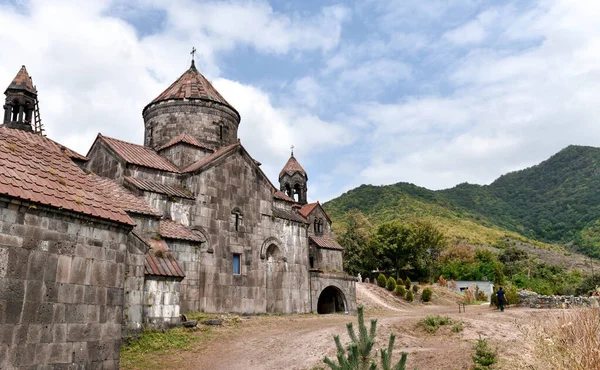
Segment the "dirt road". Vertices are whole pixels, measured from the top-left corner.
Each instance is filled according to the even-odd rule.
[[[358,294],[359,302],[367,306],[367,318],[378,318],[378,324],[376,348],[386,347],[391,330],[397,334],[395,349],[396,359],[402,351],[409,352],[408,368],[431,369],[468,369],[472,366],[473,342],[481,336],[498,348],[503,363],[511,363],[513,358],[527,356],[528,348],[520,328],[527,325],[534,319],[549,312],[536,310],[516,308],[500,313],[487,306],[468,306],[466,313],[459,313],[455,305],[439,306],[409,305],[370,285],[369,290],[359,286]],[[296,315],[292,316],[276,316],[252,317],[241,321],[236,328],[223,328],[224,332],[208,342],[191,351],[170,354],[161,361],[163,368],[182,369],[218,369],[222,370],[253,369],[309,369],[323,366],[323,355],[335,357],[336,351],[332,335],[341,335],[342,343],[348,342],[345,323],[356,322],[356,317],[341,315]],[[429,334],[416,325],[419,320],[432,313],[448,316],[455,322],[462,322],[465,329],[458,333],[451,332],[450,326],[441,327],[436,334]]]

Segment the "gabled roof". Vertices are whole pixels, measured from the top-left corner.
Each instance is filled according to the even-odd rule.
[[[196,68],[193,61],[191,67],[185,72],[172,84],[149,104],[144,109],[157,102],[169,100],[181,100],[186,99],[191,100],[195,99],[211,101],[228,107],[235,111],[239,119],[239,114],[222,96],[213,86]]]
[[[319,207],[330,222],[332,222],[330,218],[326,212],[322,207],[318,201],[317,202],[311,203],[306,204],[301,207],[298,211],[303,217],[308,218],[309,215],[313,212],[315,208]]]
[[[283,192],[279,190],[276,190],[273,195],[274,198],[276,199],[283,200],[289,202],[295,203],[295,200],[290,197]]]
[[[189,191],[180,187],[169,185],[164,184],[157,182],[149,180],[144,180],[131,177],[124,177],[125,182],[140,190],[145,191],[168,195],[176,197],[184,198],[189,199],[195,199],[194,195]]]
[[[303,218],[299,215],[293,212],[289,212],[285,210],[279,208],[274,207],[272,210],[273,216],[279,218],[283,219],[297,222],[302,223],[307,223],[307,220]]]
[[[179,169],[173,164],[150,148],[144,146],[123,141],[98,134],[97,140],[100,140],[107,144],[113,151],[127,163],[133,164],[149,168],[178,173]]]
[[[32,80],[27,71],[25,66],[23,65],[20,69],[15,77],[7,88],[6,91],[10,89],[19,90],[23,90],[29,92],[33,94],[38,94],[33,84]]]
[[[337,243],[334,239],[326,237],[320,236],[310,236],[309,239],[312,242],[320,248],[336,250],[342,250],[343,252],[343,247]]]
[[[145,275],[176,277],[185,277],[185,272],[181,269],[176,260],[170,252],[166,243],[164,240],[145,239],[145,242],[151,246],[151,250],[146,253],[144,265],[145,269]]]
[[[298,172],[307,177],[307,173],[306,172],[300,164],[295,158],[292,153],[292,155],[291,156],[281,171],[279,175],[280,177],[287,173],[287,174],[292,175]]]
[[[87,215],[128,225],[135,225],[132,219],[111,199],[105,197],[90,178],[67,156],[53,150],[48,150],[48,145],[41,145],[23,138],[20,130],[2,129],[0,133],[0,194],[53,207]]]
[[[182,134],[178,136],[173,138],[168,142],[164,145],[157,149],[157,151],[159,151],[163,150],[180,143],[184,143],[204,149],[211,151],[213,151],[205,145],[201,143],[195,138],[187,134]]]
[[[160,217],[161,213],[148,205],[145,200],[137,196],[113,180],[89,173],[88,177],[92,179],[96,184],[98,189],[108,198],[112,200],[127,212],[151,216]]]
[[[206,242],[206,240],[201,234],[197,234],[193,233],[191,229],[180,223],[176,221],[168,220],[160,220],[160,233],[161,237],[168,239],[172,239],[185,240],[199,242]]]
[[[195,172],[207,166],[231,152],[242,145],[238,142],[220,148],[210,155],[196,162],[189,165],[182,170],[183,173]]]
[[[29,141],[35,144],[40,145],[44,147],[48,150],[51,150],[75,160],[87,161],[88,158],[46,137],[42,135],[36,133],[23,131],[23,130],[12,129],[4,126],[0,126],[0,131],[5,130],[11,135],[19,137],[19,139]]]

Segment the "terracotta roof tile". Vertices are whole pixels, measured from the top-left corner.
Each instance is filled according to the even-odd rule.
[[[297,172],[301,173],[305,176],[307,176],[306,172],[300,164],[295,158],[293,155],[292,155],[287,162],[283,168],[280,172],[279,176],[281,177],[282,175],[286,173],[290,175],[292,175]]]
[[[29,92],[33,94],[38,94],[33,84],[32,80],[27,71],[25,66],[23,65],[13,80],[8,87],[7,90],[11,89],[20,90],[24,90]]]
[[[191,199],[195,199],[194,195],[190,191],[177,186],[167,185],[153,181],[149,180],[144,180],[138,179],[131,177],[125,177],[125,181],[140,190],[146,191],[178,197],[182,198]]]
[[[229,107],[237,113],[237,112],[221,95],[203,75],[195,68],[194,63],[186,72],[185,72],[172,84],[148,105],[144,109],[157,102],[168,100],[196,99],[212,101]]]
[[[337,243],[334,239],[326,237],[318,236],[311,236],[310,235],[309,240],[319,247],[322,248],[326,249],[341,250],[343,251],[343,247]]]
[[[21,130],[4,127],[0,127],[0,131],[5,130],[12,136],[18,136],[20,139],[29,141],[35,144],[37,144],[45,147],[49,150],[55,151],[61,154],[65,155],[70,158],[78,160],[87,161],[88,158],[46,137],[42,135],[34,133]]]
[[[201,143],[195,138],[187,134],[182,134],[178,136],[173,138],[168,142],[164,145],[157,149],[157,151],[160,151],[166,149],[179,143],[184,143],[201,148],[203,149],[213,151],[205,145]]]
[[[153,216],[161,216],[161,213],[148,205],[145,200],[137,196],[113,180],[92,174],[88,175],[97,185],[97,188],[107,197],[111,199],[127,212]]]
[[[290,197],[283,192],[279,190],[278,190],[274,192],[273,197],[277,199],[295,203],[295,200]]]
[[[199,170],[222,157],[227,154],[234,149],[240,147],[241,145],[238,141],[237,143],[231,144],[227,146],[219,148],[219,149],[210,155],[196,162],[191,164],[182,170],[182,172],[194,172]]]
[[[302,206],[298,212],[304,217],[306,218],[315,208],[318,204],[319,206],[319,202],[315,202],[313,203],[309,203]]]
[[[289,212],[285,210],[278,208],[272,208],[273,216],[279,218],[288,220],[302,223],[306,223],[308,221],[299,215],[293,212]]]
[[[130,217],[113,201],[103,195],[92,180],[86,176],[80,168],[66,156],[57,151],[49,150],[49,144],[44,145],[25,139],[19,130],[3,129],[0,134],[0,194],[6,195],[50,206],[130,225],[135,225]]]
[[[108,137],[99,134],[98,138],[102,140],[124,160],[129,163],[145,167],[177,173],[179,170],[176,166],[150,148],[140,145],[131,143]]]
[[[175,277],[179,277],[184,278],[185,274],[178,264],[174,257],[168,252],[164,253],[164,256],[157,256],[154,251],[149,251],[145,257],[145,261],[144,266],[146,275],[161,276]]]
[[[201,242],[206,242],[206,240],[202,234],[196,234],[190,229],[184,225],[176,221],[166,220],[161,220],[160,223],[160,233],[161,237],[168,239],[175,239],[192,241]]]

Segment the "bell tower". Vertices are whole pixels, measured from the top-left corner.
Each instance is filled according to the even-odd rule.
[[[279,175],[280,190],[290,197],[294,199],[298,204],[302,205],[307,204],[307,185],[308,177],[306,172],[294,156],[293,149],[294,147],[292,146],[291,156],[282,170]]]
[[[23,65],[4,93],[6,96],[4,107],[4,113],[3,126],[11,128],[19,129],[30,132],[34,132],[33,123],[37,100],[37,90],[33,85],[32,80],[27,71],[25,66]]]

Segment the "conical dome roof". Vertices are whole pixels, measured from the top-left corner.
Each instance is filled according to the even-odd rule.
[[[32,80],[27,71],[25,66],[23,65],[13,80],[7,88],[6,91],[11,90],[23,90],[29,92],[33,94],[37,94],[37,92],[33,85]]]
[[[292,175],[297,172],[298,172],[307,177],[307,173],[296,159],[293,154],[291,156],[281,171],[279,175],[279,177],[280,177],[287,173],[287,174]]]
[[[191,67],[172,84],[149,104],[146,108],[156,103],[161,101],[183,99],[195,99],[206,100],[225,105],[234,110],[239,115],[239,114],[223,97],[203,75],[197,70],[193,61],[192,62]]]

